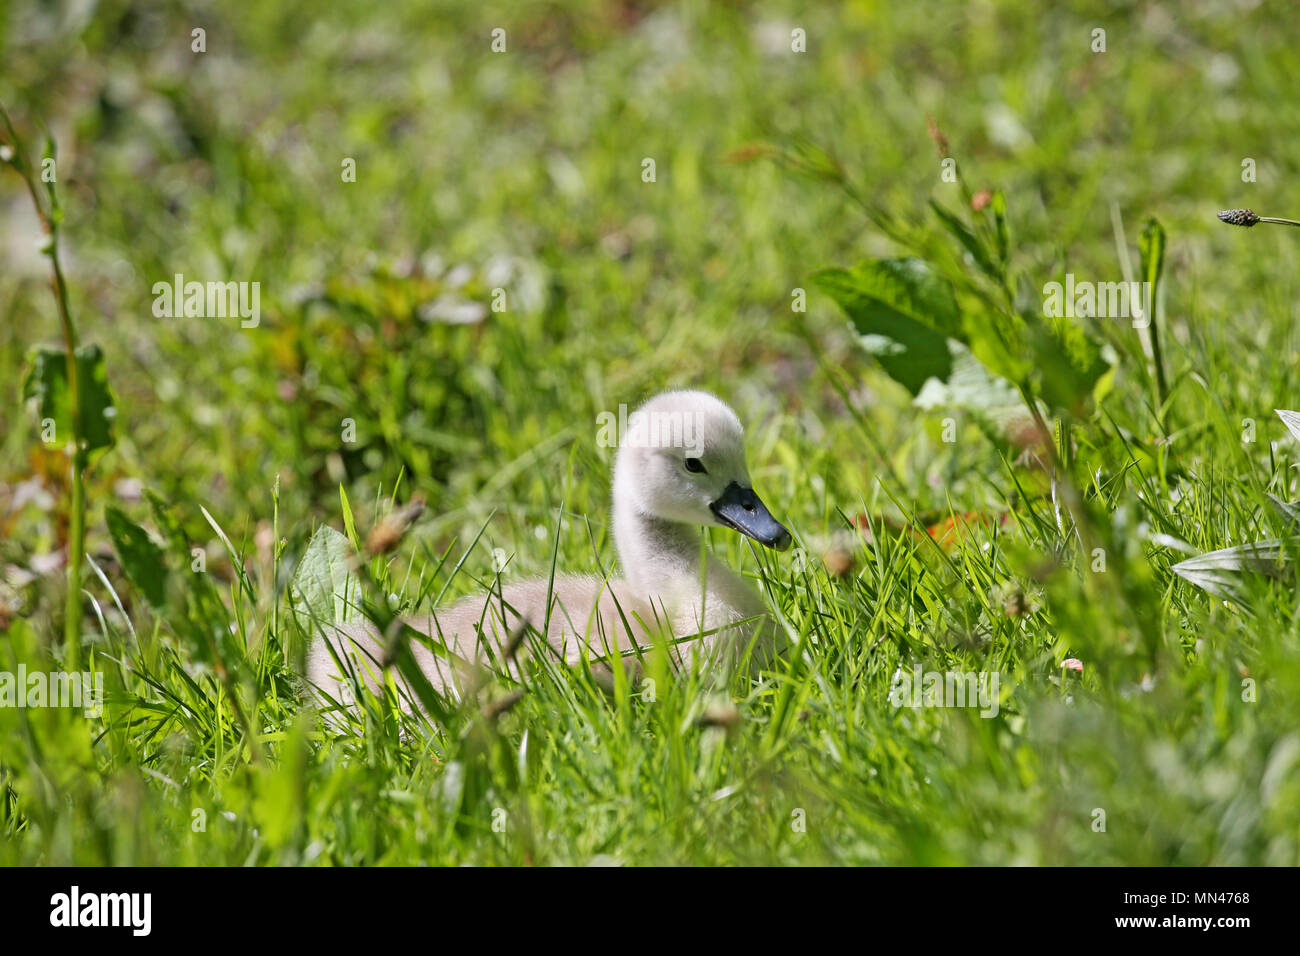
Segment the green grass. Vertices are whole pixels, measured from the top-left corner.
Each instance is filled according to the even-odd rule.
[[[191,13],[174,4],[100,3],[84,20],[22,0],[0,10],[1,99],[28,132],[44,121],[58,140],[65,264],[83,339],[105,348],[119,440],[89,474],[89,552],[83,640],[109,691],[102,719],[64,710],[0,708],[0,862],[49,864],[436,863],[1300,864],[1300,658],[1295,577],[1250,577],[1235,604],[1198,591],[1169,570],[1184,556],[1286,534],[1265,493],[1296,501],[1297,446],[1272,410],[1300,406],[1295,311],[1300,245],[1290,229],[1220,225],[1219,208],[1299,215],[1294,12],[1203,2],[1172,13],[1115,3],[849,4],[339,4],[331,15],[294,1]],[[493,719],[471,706],[442,723],[404,717],[379,702],[351,729],[333,730],[302,704],[295,674],[302,643],[285,590],[316,526],[343,528],[342,485],[360,535],[418,489],[429,508],[395,553],[366,567],[397,608],[422,608],[493,582],[493,549],[506,552],[508,578],[614,566],[607,512],[612,451],[596,447],[596,413],[685,385],[714,389],[746,420],[754,485],[803,550],[771,556],[718,529],[710,541],[764,591],[798,648],[756,682],[736,678],[726,700],[701,673],[658,674],[654,695],[537,665],[518,704]],[[1128,325],[1086,326],[1115,349],[1116,380],[1097,410],[1074,423],[1073,472],[1107,567],[1098,573],[1041,471],[959,409],[918,409],[857,345],[811,273],[901,251],[840,190],[751,155],[753,144],[816,144],[839,161],[865,196],[929,243],[943,242],[926,200],[961,208],[958,187],[941,181],[927,115],[947,134],[967,185],[1006,193],[1018,270],[1036,291],[1064,274],[1116,282],[1149,214],[1168,229],[1162,343],[1171,397],[1160,410]],[[67,545],[67,463],[18,404],[18,385],[29,347],[58,339],[57,322],[20,181],[0,168],[0,374],[11,402],[0,420],[0,672],[64,662],[62,575],[47,560]],[[175,275],[262,282],[262,323],[153,318],[151,284]],[[891,706],[892,677],[914,667],[1001,674],[1000,712]],[[166,598],[154,607],[125,575],[106,532],[109,504],[169,542]],[[494,286],[507,288],[509,309],[468,326],[421,321],[419,307],[442,296],[486,303]],[[911,531],[956,512],[992,519],[942,547]],[[778,37],[806,28],[809,53],[765,52],[762,24]],[[132,490],[136,480],[168,504],[159,514]],[[508,29],[508,54],[488,52],[494,26]],[[207,54],[189,52],[193,27],[207,28]],[[842,549],[853,561],[835,574],[822,558]],[[342,158],[357,159],[357,183],[339,181]],[[1088,49],[1095,26],[1108,30],[1107,53]],[[793,288],[808,289],[808,313],[790,310]],[[1258,182],[1241,182],[1242,158],[1257,159]],[[656,158],[657,182],[641,181],[642,158]]]

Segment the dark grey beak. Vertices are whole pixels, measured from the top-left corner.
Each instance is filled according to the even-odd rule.
[[[791,533],[775,519],[751,488],[742,488],[737,482],[731,482],[721,497],[709,506],[721,523],[738,531],[756,541],[777,551],[785,551],[792,545]]]

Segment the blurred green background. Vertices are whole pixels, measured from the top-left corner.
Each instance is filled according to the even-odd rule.
[[[842,318],[816,294],[806,315],[792,313],[789,297],[813,269],[878,252],[862,218],[834,191],[812,187],[742,152],[754,144],[803,136],[830,151],[886,207],[922,219],[927,196],[948,200],[925,117],[941,126],[972,187],[999,186],[1008,193],[1022,252],[1048,267],[1063,256],[1078,275],[1115,275],[1112,203],[1131,225],[1156,212],[1175,237],[1170,266],[1187,274],[1173,312],[1193,300],[1210,315],[1231,312],[1241,381],[1264,355],[1258,311],[1267,300],[1289,301],[1297,247],[1287,234],[1249,237],[1216,225],[1214,211],[1239,204],[1292,215],[1297,164],[1293,32],[1276,26],[1287,6],[1245,3],[695,4],[547,3],[226,4],[8,3],[3,8],[4,98],[20,121],[46,123],[58,140],[69,274],[85,336],[107,348],[125,442],[97,478],[142,477],[168,495],[241,511],[264,510],[273,475],[282,474],[293,515],[334,497],[337,479],[390,483],[404,464],[427,489],[434,509],[452,508],[501,468],[500,442],[528,444],[669,384],[712,386],[749,411],[826,407],[806,338],[811,336],[858,380],[867,362],[843,353]],[[58,338],[33,220],[16,176],[0,179],[5,212],[3,378],[16,383],[29,344]],[[263,325],[153,318],[151,285],[179,272],[199,280],[261,281]],[[509,311],[460,327],[420,318],[441,301],[488,304],[491,287],[506,287]],[[8,481],[31,469],[33,426],[17,413],[0,417]],[[903,442],[915,424],[884,395],[877,425]],[[357,421],[358,444],[341,450],[341,419]],[[1257,159],[1258,183],[1242,184],[1240,160]],[[506,28],[508,53],[492,54],[490,31]],[[790,30],[806,30],[808,53],[790,52]],[[1107,29],[1107,53],[1091,53],[1091,30]],[[656,159],[657,183],[641,182],[642,158]],[[191,53],[191,30],[205,29],[207,53]],[[357,182],[341,182],[341,161],[356,159]]]

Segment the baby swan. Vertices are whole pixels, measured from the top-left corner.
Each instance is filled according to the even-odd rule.
[[[742,425],[734,411],[717,397],[703,391],[669,391],[651,398],[630,417],[615,460],[613,487],[613,533],[624,577],[607,580],[594,576],[557,576],[550,588],[546,578],[521,581],[405,621],[454,654],[461,666],[413,640],[410,649],[436,691],[458,698],[465,683],[464,663],[484,660],[483,643],[490,643],[493,660],[522,623],[537,631],[566,663],[652,645],[658,636],[672,640],[701,635],[698,640],[675,646],[680,656],[694,646],[724,665],[754,640],[754,659],[767,660],[775,651],[775,629],[756,590],[718,559],[701,549],[695,526],[720,524],[780,552],[790,547],[792,538],[753,491],[746,464]],[[352,702],[351,682],[341,675],[336,656],[373,689],[378,683],[383,651],[377,631],[369,624],[340,626],[314,645],[308,655],[307,677],[314,686],[339,702]]]

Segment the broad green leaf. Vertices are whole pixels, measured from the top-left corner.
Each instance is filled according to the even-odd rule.
[[[1216,596],[1233,599],[1239,597],[1241,577],[1246,573],[1266,574],[1277,577],[1284,570],[1287,553],[1295,543],[1275,539],[1210,552],[1172,566],[1171,570],[1191,583]]]
[[[1100,345],[1078,325],[1066,318],[1049,318],[1045,324],[1036,329],[1031,339],[1040,394],[1054,409],[1067,411],[1076,415],[1085,415],[1092,402],[1104,396],[1114,378],[1112,365],[1103,354]]]
[[[1008,427],[1029,417],[1019,392],[1006,380],[994,375],[964,346],[953,344],[954,369],[947,382],[931,379],[916,397],[913,404],[922,409],[961,409],[971,412],[981,424],[994,434],[1005,434]]]
[[[1287,522],[1291,524],[1300,525],[1300,504],[1285,502],[1270,493],[1267,496],[1277,513]]]
[[[164,606],[168,571],[163,550],[153,540],[144,529],[129,519],[122,511],[110,505],[106,509],[106,524],[120,563],[127,577],[144,596],[149,605],[155,609],[160,609]]]
[[[180,523],[172,513],[167,502],[151,489],[145,488],[144,495],[149,504],[155,523],[164,541],[173,554],[187,563],[192,559],[189,542]]]
[[[291,582],[295,611],[304,630],[313,635],[322,625],[354,622],[361,619],[361,585],[351,567],[353,550],[346,537],[328,526],[322,526],[314,534]]]
[[[947,339],[962,336],[961,316],[951,286],[921,259],[907,258],[870,260],[850,270],[834,268],[815,273],[813,281],[839,304],[849,317],[864,347],[874,355],[886,372],[915,396],[931,377],[947,382],[954,364]]]
[[[1293,411],[1289,410],[1275,409],[1275,411],[1291,433],[1298,440],[1300,440],[1300,412]]]
[[[1020,320],[1002,311],[990,308],[973,307],[963,310],[964,340],[976,357],[993,373],[1012,382],[1024,382],[1033,369],[1033,363],[1025,343],[1024,327]]]
[[[40,421],[51,419],[55,423],[56,437],[60,442],[70,441],[73,433],[68,385],[66,352],[54,347],[42,346],[33,349],[29,357],[29,370],[23,382],[22,395]],[[78,348],[76,355],[78,375],[80,414],[78,418],[83,449],[87,452],[110,448],[115,444],[114,425],[116,410],[108,385],[102,351],[96,344]]]

